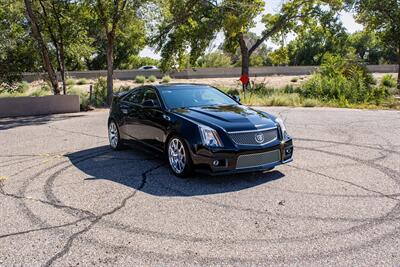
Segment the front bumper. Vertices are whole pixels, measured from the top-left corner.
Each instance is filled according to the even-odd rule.
[[[216,149],[212,150],[203,148],[195,152],[191,151],[192,159],[197,171],[213,175],[223,175],[241,173],[255,172],[269,170],[279,165],[285,164],[293,161],[293,143],[291,139],[284,142],[277,142],[267,147],[255,148]],[[256,157],[270,153],[279,153],[279,156],[273,160],[264,162],[255,166],[245,167],[238,167],[238,161],[241,156],[245,156],[245,157],[254,155]],[[218,165],[214,164],[218,160]]]

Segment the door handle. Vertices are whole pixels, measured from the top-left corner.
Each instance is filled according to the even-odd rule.
[[[171,118],[167,115],[164,114],[163,117],[165,120],[170,121],[171,121]]]

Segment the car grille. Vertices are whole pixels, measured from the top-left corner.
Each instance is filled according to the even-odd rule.
[[[264,145],[271,142],[276,140],[278,137],[278,131],[277,127],[272,129],[262,130],[258,131],[244,132],[235,132],[229,133],[229,135],[234,142],[239,145]],[[260,139],[260,134],[264,137],[260,140],[259,138],[257,141],[257,135]]]
[[[236,169],[241,169],[248,168],[257,167],[272,163],[276,163],[280,161],[281,157],[280,150],[274,150],[276,151],[272,151],[263,153],[252,154],[246,155],[242,155],[238,157],[237,162]]]

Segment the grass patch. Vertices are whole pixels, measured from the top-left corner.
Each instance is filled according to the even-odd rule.
[[[66,81],[65,80],[67,86],[71,86],[76,84],[76,80],[72,78],[67,78]]]
[[[157,81],[157,77],[153,75],[152,75],[148,77],[147,80],[152,83],[153,83]]]
[[[172,79],[169,75],[165,75],[164,77],[163,75],[162,82],[163,83],[170,83]]]
[[[142,84],[144,84],[146,80],[145,76],[144,76],[139,75],[135,77],[135,83]]]

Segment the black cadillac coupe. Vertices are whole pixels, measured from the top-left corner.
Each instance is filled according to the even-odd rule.
[[[255,110],[240,104],[237,96],[229,96],[216,88],[206,85],[184,84],[167,84],[161,85],[143,86],[114,96],[108,122],[108,133],[111,146],[115,151],[132,142],[140,142],[157,150],[166,155],[172,172],[179,177],[188,177],[194,170],[213,174],[224,174],[271,170],[276,166],[292,161],[293,153],[293,146],[291,138],[286,131],[285,125],[281,119],[265,112]]]

